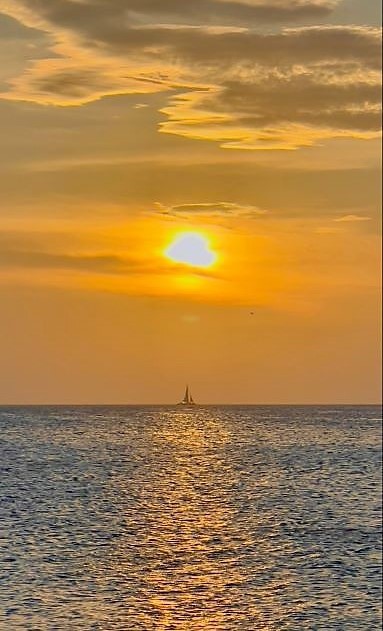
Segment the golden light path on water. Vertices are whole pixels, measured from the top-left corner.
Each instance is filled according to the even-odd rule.
[[[140,592],[125,604],[130,608],[141,608],[140,622],[143,629],[150,629],[154,619],[157,630],[223,629],[245,615],[249,620],[261,622],[262,617],[256,604],[249,599],[246,590],[246,583],[249,579],[245,566],[241,569],[240,558],[246,548],[253,544],[246,531],[238,528],[235,522],[235,507],[232,500],[233,489],[239,482],[233,463],[224,457],[225,448],[231,441],[231,429],[213,416],[200,415],[189,410],[164,415],[161,423],[150,436],[153,452],[160,457],[160,466],[151,470],[140,491],[140,502],[145,518],[145,525],[140,545],[150,553],[146,560],[146,572],[142,575]],[[119,553],[119,564],[125,565],[123,548]],[[168,455],[165,461],[161,455],[164,451]],[[262,623],[262,629],[268,629],[267,623]],[[127,566],[124,570],[128,576],[130,570]]]

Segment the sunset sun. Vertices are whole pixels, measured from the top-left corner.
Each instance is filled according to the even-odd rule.
[[[211,249],[209,241],[206,237],[199,233],[193,232],[178,234],[166,249],[164,253],[167,258],[175,262],[195,267],[210,267],[217,261],[217,254]]]

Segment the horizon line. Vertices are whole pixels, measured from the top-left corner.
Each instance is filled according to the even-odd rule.
[[[179,403],[170,402],[164,403],[116,403],[69,403],[47,402],[31,403],[26,402],[22,403],[0,403],[0,407],[47,407],[49,406],[64,407],[144,407],[155,406],[178,407]],[[195,403],[196,409],[200,406],[266,406],[264,407],[273,406],[361,406],[383,406],[383,401],[377,402],[360,403],[354,402],[303,402],[291,402],[275,403],[265,402],[261,403],[257,402],[253,403],[239,402],[232,403],[218,402]]]

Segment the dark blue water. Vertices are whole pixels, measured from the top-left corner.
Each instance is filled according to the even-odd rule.
[[[1,630],[89,630],[278,631],[323,630],[364,631],[380,629],[380,410],[375,407],[197,407],[193,409],[162,407],[44,407],[0,408],[0,626]]]

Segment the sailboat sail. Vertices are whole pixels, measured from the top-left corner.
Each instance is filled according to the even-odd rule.
[[[181,402],[184,405],[194,405],[195,403],[190,393],[189,388],[190,387],[186,386],[185,394],[184,397]]]
[[[186,404],[188,404],[190,402],[189,395],[189,390],[188,385],[186,388],[185,395],[183,399],[183,403]]]

